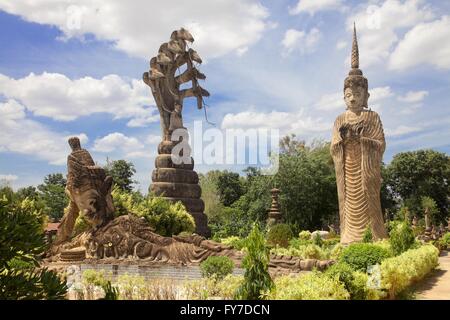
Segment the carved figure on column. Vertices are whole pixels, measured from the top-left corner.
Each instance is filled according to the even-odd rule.
[[[194,165],[188,140],[189,135],[183,124],[182,112],[184,99],[190,97],[196,97],[198,110],[204,108],[203,98],[210,94],[198,84],[198,80],[203,80],[207,77],[198,70],[194,63],[201,64],[202,60],[195,50],[188,48],[188,43],[192,43],[194,39],[186,29],[182,28],[172,32],[169,42],[161,44],[157,56],[150,59],[150,71],[143,73],[143,80],[150,88],[160,114],[162,140],[158,147],[158,155],[155,161],[155,169],[152,174],[152,183],[149,191],[172,201],[181,201],[195,220],[197,233],[204,236],[210,236],[210,231],[207,225],[207,218],[204,212],[204,202],[200,199],[201,190],[198,184],[198,175],[193,169]],[[185,89],[180,89],[181,84],[191,82],[192,87]],[[185,71],[177,75],[177,71],[185,65]]]

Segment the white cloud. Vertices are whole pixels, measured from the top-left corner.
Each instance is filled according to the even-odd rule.
[[[343,96],[343,92],[338,92],[336,93],[326,94],[321,97],[315,106],[316,109],[328,111],[332,110],[345,109],[345,104]],[[393,96],[393,93],[388,85],[384,87],[380,87],[369,89],[370,96],[369,101],[369,106],[377,102],[387,98]]]
[[[402,125],[399,126],[393,129],[388,129],[390,128],[385,129],[386,136],[389,137],[396,137],[412,133],[422,131],[422,129],[418,127],[414,127]]]
[[[346,41],[338,41],[336,45],[336,49],[339,50],[341,50],[347,47],[348,46],[348,42]]]
[[[0,182],[3,181],[7,181],[5,182],[10,183],[17,180],[18,178],[18,176],[16,175],[8,174],[4,175],[6,174],[0,174]]]
[[[140,142],[134,137],[129,137],[123,134],[118,132],[114,132],[103,137],[95,140],[93,150],[99,152],[107,153],[116,151],[120,150],[128,153],[132,153],[140,150],[144,148],[144,145]]]
[[[194,36],[196,49],[204,58],[211,58],[250,46],[258,41],[266,29],[270,27],[270,23],[266,20],[269,15],[268,10],[255,0],[238,0],[216,1],[193,0],[189,1],[167,0],[163,2],[159,1],[137,0],[133,1],[132,5],[126,1],[118,0],[75,0],[67,1],[44,0],[24,1],[9,0],[0,2],[0,9],[12,14],[21,15],[25,20],[45,24],[55,25],[63,32],[66,38],[82,36],[89,33],[94,34],[97,39],[111,41],[117,49],[122,50],[131,55],[148,59],[156,53],[161,43],[168,41],[172,31],[182,26],[188,29]]]
[[[309,32],[301,31],[294,29],[288,29],[285,33],[282,43],[284,49],[283,51],[283,55],[288,55],[294,51],[298,51],[303,54],[306,53],[310,53],[314,52],[319,41],[321,37],[321,32],[316,28],[312,28]]]
[[[159,115],[152,96],[149,87],[141,81],[134,79],[128,83],[118,76],[112,74],[99,79],[88,77],[72,80],[62,74],[45,72],[39,76],[32,73],[25,77],[17,80],[0,74],[0,93],[8,98],[18,100],[30,111],[35,115],[48,117],[60,121],[72,121],[80,117],[102,112],[112,114],[115,119],[131,118],[127,125],[131,127],[144,126],[149,123],[159,121]]]
[[[151,134],[147,137],[146,142],[149,144],[159,144],[161,141],[161,136],[159,135],[155,135]]]
[[[411,103],[415,103],[420,102],[430,93],[427,91],[408,91],[405,96],[402,96],[398,97],[398,100],[404,102]]]
[[[298,112],[282,112],[274,111],[266,113],[260,112],[247,111],[234,114],[230,113],[224,116],[221,126],[222,129],[241,129],[245,130],[250,129],[279,129],[281,134],[293,133],[302,135],[306,135],[310,133],[321,133],[330,130],[332,123],[329,123],[321,118],[313,118],[304,114],[304,110],[302,109]]]
[[[15,100],[9,100],[4,103],[0,103],[0,152],[12,152],[47,161],[51,164],[57,165],[61,165],[65,163],[67,154],[71,151],[67,143],[67,134],[61,135],[61,134],[50,130],[41,124],[35,121],[26,118],[25,107]],[[75,134],[84,142],[88,140],[87,136],[83,133]]]
[[[390,87],[388,86],[384,86],[386,87],[379,87],[371,89],[369,89],[370,96],[369,100],[369,104],[381,101],[381,100],[385,99],[394,95]]]
[[[404,1],[394,0],[385,0],[381,6],[373,5],[362,5],[358,12],[347,19],[348,31],[353,30],[353,22],[357,22],[356,23],[360,53],[360,60],[362,68],[374,64],[386,62],[392,52],[393,48],[399,39],[397,32],[406,28],[413,27],[418,24],[433,19],[434,14],[430,6],[419,0],[408,0]],[[351,39],[351,34],[349,31],[349,39]]]
[[[289,8],[289,14],[294,15],[300,14],[302,12],[306,12],[313,16],[317,11],[332,10],[342,9],[343,5],[341,0],[299,0],[297,4],[294,8]]]
[[[419,24],[409,31],[406,34],[397,46],[391,56],[389,62],[390,69],[397,70],[403,70],[421,64],[428,64],[441,69],[450,69],[450,16],[445,16],[440,19],[427,23],[423,23]]]

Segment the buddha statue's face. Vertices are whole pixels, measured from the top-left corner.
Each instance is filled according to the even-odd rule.
[[[365,88],[361,86],[354,86],[350,87],[347,87],[344,92],[344,99],[349,111],[356,112],[360,112],[367,106],[367,102],[369,97],[369,94]]]

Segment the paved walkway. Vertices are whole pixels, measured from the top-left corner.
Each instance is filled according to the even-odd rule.
[[[428,277],[421,282],[418,286],[415,291],[416,295],[416,299],[421,300],[450,300],[450,254],[448,251],[444,251],[439,258],[439,265],[435,271]]]

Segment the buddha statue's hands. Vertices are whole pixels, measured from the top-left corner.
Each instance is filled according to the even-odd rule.
[[[357,141],[362,137],[363,130],[363,126],[361,124],[353,125],[346,123],[348,124],[345,124],[339,129],[340,133],[341,139],[346,143]]]

